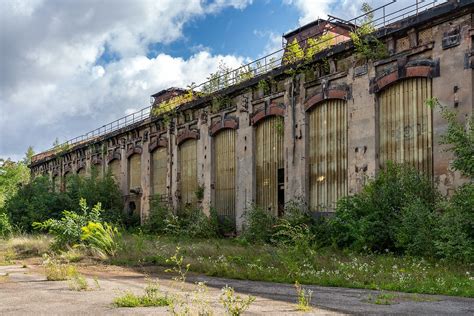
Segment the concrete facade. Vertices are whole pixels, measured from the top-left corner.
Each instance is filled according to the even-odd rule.
[[[449,1],[449,2],[417,15],[398,22],[384,31],[380,38],[385,42],[390,56],[382,60],[362,62],[356,58],[351,43],[342,43],[316,56],[312,66],[293,77],[287,74],[285,66],[223,90],[220,94],[227,96],[231,101],[228,107],[217,111],[211,108],[212,96],[200,98],[180,106],[175,117],[168,122],[159,116],[149,118],[116,131],[73,146],[62,152],[46,152],[35,156],[31,165],[32,174],[64,177],[67,172],[77,172],[84,167],[88,174],[94,164],[104,173],[110,160],[120,160],[121,172],[119,184],[127,204],[134,202],[142,219],[148,214],[151,192],[151,151],[163,145],[168,151],[167,189],[166,200],[176,209],[179,204],[179,144],[187,139],[197,139],[197,184],[205,190],[200,204],[205,212],[209,212],[212,202],[215,175],[213,168],[213,134],[224,128],[235,129],[236,176],[235,183],[235,218],[237,230],[242,228],[242,215],[248,206],[256,200],[255,155],[255,126],[270,116],[281,116],[284,120],[284,196],[285,202],[300,196],[308,201],[309,183],[308,149],[309,127],[307,111],[325,100],[342,99],[347,103],[347,193],[352,194],[360,191],[367,179],[374,176],[380,168],[379,157],[379,92],[410,78],[429,78],[432,86],[432,97],[438,98],[440,103],[457,112],[460,121],[473,114],[474,48],[474,5],[473,0]],[[449,167],[453,157],[439,142],[448,125],[441,117],[439,109],[434,109],[432,115],[432,155],[433,163],[432,178],[442,193],[447,195],[467,180]],[[129,192],[128,157],[133,154],[141,154],[141,186],[137,192]],[[257,86],[262,79],[270,82],[271,89],[267,94]],[[322,72],[318,66],[322,60],[328,60],[329,72]]]

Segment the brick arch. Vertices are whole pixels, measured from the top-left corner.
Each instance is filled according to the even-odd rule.
[[[211,125],[210,130],[210,136],[213,136],[225,129],[232,129],[236,130],[239,126],[239,122],[237,118],[232,117],[228,117],[223,120],[220,120]]]
[[[398,82],[399,82],[405,79],[420,77],[423,78],[433,78],[439,76],[439,61],[435,61],[424,59],[422,60],[417,60],[398,67],[397,69],[372,79],[370,89],[370,93],[378,93]]]
[[[195,140],[199,139],[199,132],[195,130],[186,129],[178,133],[177,140],[177,144],[180,145],[185,141],[189,139],[195,139]]]
[[[260,121],[268,117],[273,116],[277,116],[284,117],[285,113],[286,110],[284,105],[282,104],[271,103],[269,106],[254,113],[251,118],[251,125],[255,125]]]
[[[152,141],[151,141],[149,146],[148,149],[150,153],[157,149],[161,147],[168,147],[168,140],[163,138],[156,138]]]
[[[115,152],[113,153],[108,155],[107,160],[107,164],[111,163],[114,160],[121,160],[121,154],[117,152]]]
[[[311,109],[315,106],[325,101],[333,99],[337,99],[347,101],[349,98],[349,93],[347,90],[341,89],[331,89],[324,93],[322,92],[308,98],[304,103],[304,105],[305,111],[309,111]]]
[[[134,146],[134,147],[127,151],[126,157],[128,158],[133,155],[136,154],[141,154],[142,152],[142,147],[140,146]]]

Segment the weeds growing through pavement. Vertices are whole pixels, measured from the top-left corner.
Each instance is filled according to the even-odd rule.
[[[227,286],[222,289],[222,292],[220,297],[220,301],[226,311],[228,315],[235,316],[240,315],[248,309],[251,304],[255,301],[255,297],[252,296],[242,297],[240,295],[236,295],[234,289]]]
[[[114,305],[118,307],[138,307],[167,306],[171,304],[170,298],[162,293],[159,286],[158,281],[149,281],[147,285],[144,290],[144,295],[137,295],[129,291],[124,292],[123,296],[116,297],[114,300]]]
[[[297,309],[301,311],[307,311],[311,309],[311,303],[312,295],[313,291],[308,289],[304,289],[298,281],[296,281],[294,285],[297,293]]]
[[[50,256],[45,254],[43,257],[44,259],[43,263],[47,280],[50,281],[61,281],[70,279],[74,277],[78,274],[76,267],[72,265],[63,263],[56,259]]]
[[[84,291],[89,290],[89,286],[87,281],[85,277],[82,275],[78,273],[69,278],[68,283],[69,289],[75,291]]]
[[[166,260],[166,263],[171,263],[173,264],[172,268],[168,269],[165,270],[165,272],[177,273],[177,276],[173,278],[175,281],[184,283],[186,279],[186,276],[190,268],[190,264],[184,265],[183,260],[184,262],[184,258],[180,253],[180,249],[179,245],[176,249],[175,254]]]

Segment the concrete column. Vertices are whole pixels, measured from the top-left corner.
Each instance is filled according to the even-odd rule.
[[[305,178],[306,180],[305,155],[305,139],[303,136],[305,133],[305,115],[304,106],[305,90],[302,82],[303,78],[300,77],[301,80],[297,80],[298,83],[295,89],[296,96],[294,105],[292,105],[291,94],[291,78],[288,78],[286,84],[286,92],[284,96],[284,104],[286,105],[285,124],[284,136],[285,176],[285,202],[304,196],[306,189]],[[293,117],[294,110],[294,119]]]
[[[149,138],[144,141],[144,133],[148,133],[148,136],[151,131],[150,127],[142,131],[142,143],[141,166],[141,187],[142,193],[140,206],[141,204],[140,216],[142,224],[149,214],[150,210],[151,186],[151,156],[149,150]]]
[[[372,64],[369,62],[367,74],[356,77],[354,75],[354,67],[349,69],[348,78],[355,77],[352,83],[352,99],[347,101],[348,113],[348,129],[347,133],[348,139],[348,193],[353,194],[359,192],[365,184],[367,178],[374,176],[378,168],[377,151],[377,114],[375,102],[376,98],[375,94],[369,94],[369,78],[375,76],[375,70]]]
[[[170,191],[171,197],[172,207],[175,211],[179,206],[178,193],[178,152],[178,147],[176,142],[177,140],[177,128],[175,123],[172,129],[172,133],[170,133],[169,144],[169,156],[171,167],[171,172],[170,176],[171,180],[170,185]],[[172,119],[175,121],[177,119]]]
[[[252,92],[248,92],[243,95],[239,96],[238,103],[247,102],[248,106],[248,110],[241,106],[238,106],[237,115],[239,119],[239,129],[236,130],[236,188],[236,228],[238,232],[242,231],[243,221],[243,215],[248,206],[255,201],[255,171],[254,148],[254,131],[249,121],[249,114],[252,110],[251,102]]]
[[[200,133],[200,138],[197,143],[197,159],[198,167],[197,165],[198,177],[198,185],[204,187],[204,197],[202,203],[202,209],[204,213],[208,215],[210,214],[211,200],[211,181],[212,167],[211,162],[212,158],[211,145],[211,139],[209,135],[209,129],[206,118],[204,121],[202,115],[198,121],[198,126]]]

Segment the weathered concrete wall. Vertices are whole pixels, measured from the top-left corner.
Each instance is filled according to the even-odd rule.
[[[59,155],[47,157],[33,163],[31,167],[34,174],[44,174],[62,176],[67,172],[75,172],[84,165],[89,175],[93,165],[106,172],[108,162],[113,158],[121,160],[121,175],[119,184],[127,203],[133,201],[140,206],[137,211],[143,220],[149,212],[151,194],[151,150],[157,146],[164,146],[168,149],[167,194],[169,203],[176,209],[179,204],[179,142],[186,137],[197,138],[197,183],[204,188],[204,197],[200,202],[204,212],[209,213],[213,202],[215,178],[219,176],[213,169],[213,146],[211,132],[218,126],[236,129],[236,177],[235,182],[236,200],[235,209],[237,230],[243,226],[242,214],[256,199],[255,160],[255,125],[257,120],[273,115],[282,115],[284,119],[284,136],[285,182],[284,187],[285,201],[298,197],[308,198],[308,120],[307,109],[331,98],[345,99],[347,107],[347,193],[352,194],[360,191],[367,179],[374,176],[379,169],[378,93],[389,86],[407,78],[420,77],[432,78],[433,97],[438,98],[442,104],[457,112],[461,121],[473,113],[473,87],[474,75],[472,6],[462,11],[453,10],[428,20],[423,24],[404,27],[385,38],[390,54],[389,58],[367,63],[361,62],[349,51],[345,50],[326,55],[329,66],[328,71],[321,68],[321,60],[315,60],[314,67],[307,69],[293,78],[282,71],[271,78],[266,78],[272,85],[271,93],[265,94],[257,88],[257,81],[229,94],[231,106],[215,111],[209,103],[197,104],[181,113],[169,123],[160,118],[150,119],[136,126],[130,126],[112,134],[75,147]],[[439,144],[441,135],[446,131],[447,125],[440,115],[438,108],[433,111],[433,178],[442,193],[447,194],[467,180],[449,167],[453,159],[452,153],[444,151],[445,147]],[[139,153],[141,157],[141,192],[130,193],[128,189],[128,158],[129,153]],[[228,126],[224,124],[226,120],[232,121]]]

